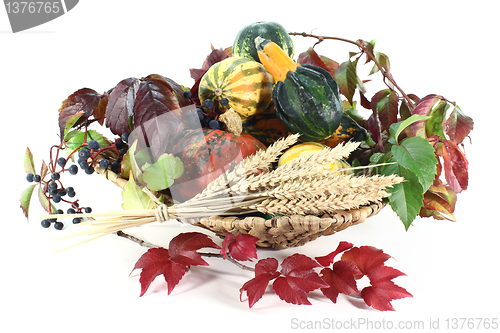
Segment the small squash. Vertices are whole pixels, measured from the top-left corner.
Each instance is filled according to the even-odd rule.
[[[189,130],[174,147],[173,151],[182,161],[184,168],[184,174],[180,177],[176,179],[173,185],[169,187],[173,199],[177,202],[181,202],[190,199],[204,190],[209,183],[217,178],[224,172],[243,160],[246,157],[255,153],[261,149],[265,149],[265,146],[259,141],[250,135],[245,133],[241,133],[241,125],[230,128],[234,132],[229,132],[224,130],[205,128],[194,130]],[[236,115],[234,116],[241,122],[240,116]],[[239,128],[240,133],[232,129]]]
[[[341,119],[340,124],[333,135],[327,139],[320,142],[327,146],[334,147],[340,143],[344,142],[353,141],[365,141],[368,137],[367,131],[362,127],[346,113],[343,113]]]
[[[248,58],[255,61],[260,62],[255,44],[255,38],[259,36],[267,40],[274,42],[281,47],[290,58],[293,58],[294,52],[294,45],[290,36],[282,25],[276,22],[255,22],[242,28],[238,33],[233,44],[232,51],[233,56],[239,56]]]
[[[310,155],[328,147],[320,143],[314,142],[307,142],[303,143],[297,144],[286,150],[283,154],[279,159],[278,163],[278,167],[284,164],[290,163],[293,160],[299,156]],[[343,169],[347,169],[351,168],[350,164],[344,160],[338,160],[333,163],[329,163],[329,168],[331,172]],[[352,173],[352,170],[344,170],[339,172],[343,174],[348,174]]]
[[[198,91],[200,102],[201,104],[207,99],[214,100],[215,110],[219,115],[231,108],[240,115],[243,120],[250,118],[256,114],[263,112],[271,103],[273,86],[273,78],[263,65],[257,62],[241,57],[229,57],[211,66],[201,79]],[[226,107],[217,102],[223,98],[227,98],[229,103]]]
[[[302,134],[300,139],[304,141],[317,141],[324,140],[332,136],[340,123],[343,111],[337,83],[326,70],[312,65],[301,65],[293,61],[276,43],[257,37],[256,42],[259,57],[262,63],[274,78],[273,99],[277,116],[290,132]]]
[[[279,139],[285,137],[289,134],[288,130],[284,124],[278,119],[274,109],[273,103],[271,103],[269,107],[263,112],[243,122],[243,132],[250,134],[261,142],[267,147]]]

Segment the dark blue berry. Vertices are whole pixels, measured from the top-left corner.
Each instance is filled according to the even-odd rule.
[[[96,140],[92,140],[88,142],[88,148],[92,150],[92,149],[94,150],[98,150],[99,148],[99,144]]]
[[[117,172],[121,170],[121,166],[120,162],[116,161],[114,161],[113,163],[112,161],[111,168],[113,171],[117,171]]]
[[[73,224],[77,224],[81,222],[82,220],[82,218],[76,217],[77,218],[73,218],[72,222]]]
[[[67,210],[67,214],[75,214],[76,212],[74,208],[68,208]]]
[[[61,157],[59,159],[58,157],[57,164],[62,167],[64,167],[65,166],[67,161],[66,160],[65,158]]]
[[[57,209],[56,214],[63,214],[63,210],[61,209]]]
[[[210,128],[215,129],[216,129],[216,130],[220,128],[220,125],[218,121],[214,119],[210,121],[208,125],[209,125]]]
[[[105,159],[104,159],[100,161],[99,166],[100,168],[105,169],[109,166],[109,161]]]
[[[127,152],[127,148],[124,148],[120,150],[120,156],[123,157]]]
[[[79,165],[81,169],[86,170],[89,168],[89,165],[87,161],[85,160],[83,160],[79,162]]]
[[[130,133],[126,132],[122,134],[121,137],[122,141],[126,143],[127,143],[129,139]]]
[[[86,207],[85,209],[85,213],[91,213],[92,211],[91,207]]]
[[[95,170],[94,167],[90,166],[86,169],[85,168],[85,173],[89,175],[93,174]]]
[[[51,179],[54,180],[59,180],[60,178],[60,174],[56,172],[55,172],[51,174]]]
[[[45,219],[41,221],[41,226],[44,228],[49,228],[51,224],[51,222],[47,219]]]
[[[54,181],[52,181],[48,183],[48,189],[51,190],[56,189],[58,188],[58,184]]]
[[[198,108],[196,108],[196,111],[198,115],[200,121],[203,121],[205,118],[205,116],[202,109]]]
[[[29,182],[33,182],[34,178],[34,175],[32,173],[28,173],[26,177],[26,180]]]
[[[79,151],[78,155],[81,160],[87,160],[90,156],[90,150],[86,148],[84,148]]]
[[[124,145],[123,141],[121,139],[117,139],[116,142],[116,148],[119,150],[123,149]]]
[[[77,165],[74,164],[72,165],[68,168],[69,173],[73,175],[76,175],[78,173],[78,169]]]
[[[61,197],[58,195],[56,195],[52,197],[52,201],[55,203],[59,203],[61,201]]]
[[[184,90],[183,95],[186,99],[190,99],[192,96],[192,95],[191,91],[185,91]]]
[[[65,225],[61,222],[55,222],[54,224],[54,228],[57,230],[62,230],[64,226]]]
[[[226,98],[222,98],[220,101],[221,106],[228,106],[229,102],[230,101]]]
[[[33,181],[37,183],[41,181],[41,176],[36,174],[33,176]]]
[[[210,99],[206,99],[205,101],[204,99],[203,106],[208,109],[212,109],[214,106],[214,104],[212,100]]]

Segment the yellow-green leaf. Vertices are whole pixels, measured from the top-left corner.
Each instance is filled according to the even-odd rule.
[[[21,202],[20,206],[24,213],[26,217],[27,218],[28,218],[29,210],[30,203],[34,189],[37,185],[38,184],[35,184],[30,186],[21,194],[20,201]]]
[[[122,208],[125,210],[146,209],[152,208],[151,202],[149,197],[135,181],[131,170],[128,182],[122,192],[122,196],[123,200]]]
[[[24,166],[26,173],[30,173],[34,174],[36,173],[35,168],[33,157],[33,155],[29,148],[27,148],[24,158]]]

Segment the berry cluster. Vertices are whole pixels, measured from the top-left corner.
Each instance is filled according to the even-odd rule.
[[[105,147],[100,147],[99,141],[91,140],[84,142],[67,157],[59,157],[59,152],[65,148],[64,142],[58,146],[52,146],[50,154],[50,162],[47,166],[47,171],[43,175],[28,173],[25,179],[29,182],[39,183],[42,188],[42,192],[49,207],[53,204],[66,203],[70,205],[67,214],[89,213],[93,210],[89,207],[80,207],[78,200],[72,200],[76,195],[75,191],[73,187],[65,187],[61,180],[61,174],[68,172],[72,175],[76,175],[81,170],[90,175],[95,172],[95,167],[98,166],[103,169],[109,168],[116,172],[120,172],[121,168],[121,161],[128,149],[128,143],[129,133],[124,133],[121,137],[115,140],[115,142]],[[53,223],[55,229],[60,230],[64,228],[64,224],[55,218],[41,220],[41,226],[48,229]],[[114,153],[106,155],[115,155],[118,157],[112,160],[104,158],[102,154],[105,150]],[[78,156],[76,163],[67,166],[69,161],[74,159],[73,154]],[[80,217],[76,217],[71,221],[75,224],[80,223],[83,219]],[[63,209],[57,209],[56,214],[63,214]],[[53,148],[57,151],[54,159],[52,158],[53,154]]]
[[[202,127],[204,128],[219,129],[223,129],[223,123],[218,120],[219,114],[215,112],[215,107],[216,103],[220,103],[221,106],[228,106],[229,102],[228,98],[214,99],[208,99],[204,100],[202,105],[197,104],[195,100],[192,97],[191,91],[184,91],[184,97],[191,100],[196,106],[196,111],[198,115],[199,121]]]

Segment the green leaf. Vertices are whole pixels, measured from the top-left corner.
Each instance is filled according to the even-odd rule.
[[[64,130],[63,137],[65,141],[68,141],[67,135],[68,133],[77,122],[77,121],[86,113],[82,111],[73,115],[66,121]]]
[[[356,71],[356,67],[354,63],[349,60],[339,65],[339,67],[335,70],[334,74],[334,78],[338,84],[340,92],[345,96],[351,105],[353,104],[353,97],[358,84],[358,77]]]
[[[40,185],[38,195],[39,196],[39,200],[42,206],[47,212],[55,214],[57,210],[56,210],[55,206],[51,203],[49,203],[49,201],[44,192],[43,193],[43,189]]]
[[[79,149],[84,148],[80,146],[84,143],[85,136],[85,132],[78,130],[74,130],[69,132],[66,138],[67,140],[67,144],[66,153],[69,155],[73,153],[76,149],[81,150]],[[101,148],[109,146],[110,142],[102,135],[94,130],[87,130],[87,142],[91,140],[96,140]]]
[[[179,158],[174,156],[170,154],[162,154],[155,163],[151,164],[146,162],[142,167],[143,171],[143,178],[146,183],[148,188],[152,190],[161,190],[165,189],[169,187],[173,184],[175,179],[181,176],[184,172],[184,168],[182,162]]]
[[[387,165],[382,171],[382,174],[387,175],[395,174],[404,177],[405,181],[395,185],[387,190],[391,194],[388,199],[391,206],[403,223],[407,231],[415,219],[423,205],[423,192],[422,187],[416,175],[408,169],[396,163],[396,164]],[[397,161],[393,158],[388,162],[395,162]]]
[[[389,142],[393,144],[397,144],[399,135],[409,126],[414,123],[418,121],[421,121],[426,120],[430,118],[430,116],[426,116],[415,114],[405,120],[391,125],[389,130],[390,134],[390,137]]]
[[[122,193],[123,202],[122,207],[124,210],[145,209],[150,209],[150,199],[148,195],[143,191],[141,187],[137,185],[132,174],[130,174],[127,184],[123,190]]]
[[[392,146],[391,151],[398,164],[408,169],[416,175],[422,188],[422,193],[426,192],[432,184],[435,178],[437,171],[437,160],[435,154],[435,150],[428,140],[420,137],[412,137],[404,140],[401,145],[396,145]]]
[[[24,167],[27,174],[29,173],[36,174],[34,162],[33,155],[29,148],[27,148],[24,158]]]
[[[430,113],[430,119],[426,120],[425,127],[427,137],[438,136],[442,139],[446,139],[443,129],[446,113],[450,105],[444,100],[440,100],[432,109]]]
[[[21,195],[20,200],[21,204],[20,205],[26,217],[27,218],[28,218],[29,208],[32,196],[34,189],[37,185],[38,184],[34,184],[25,189]]]

